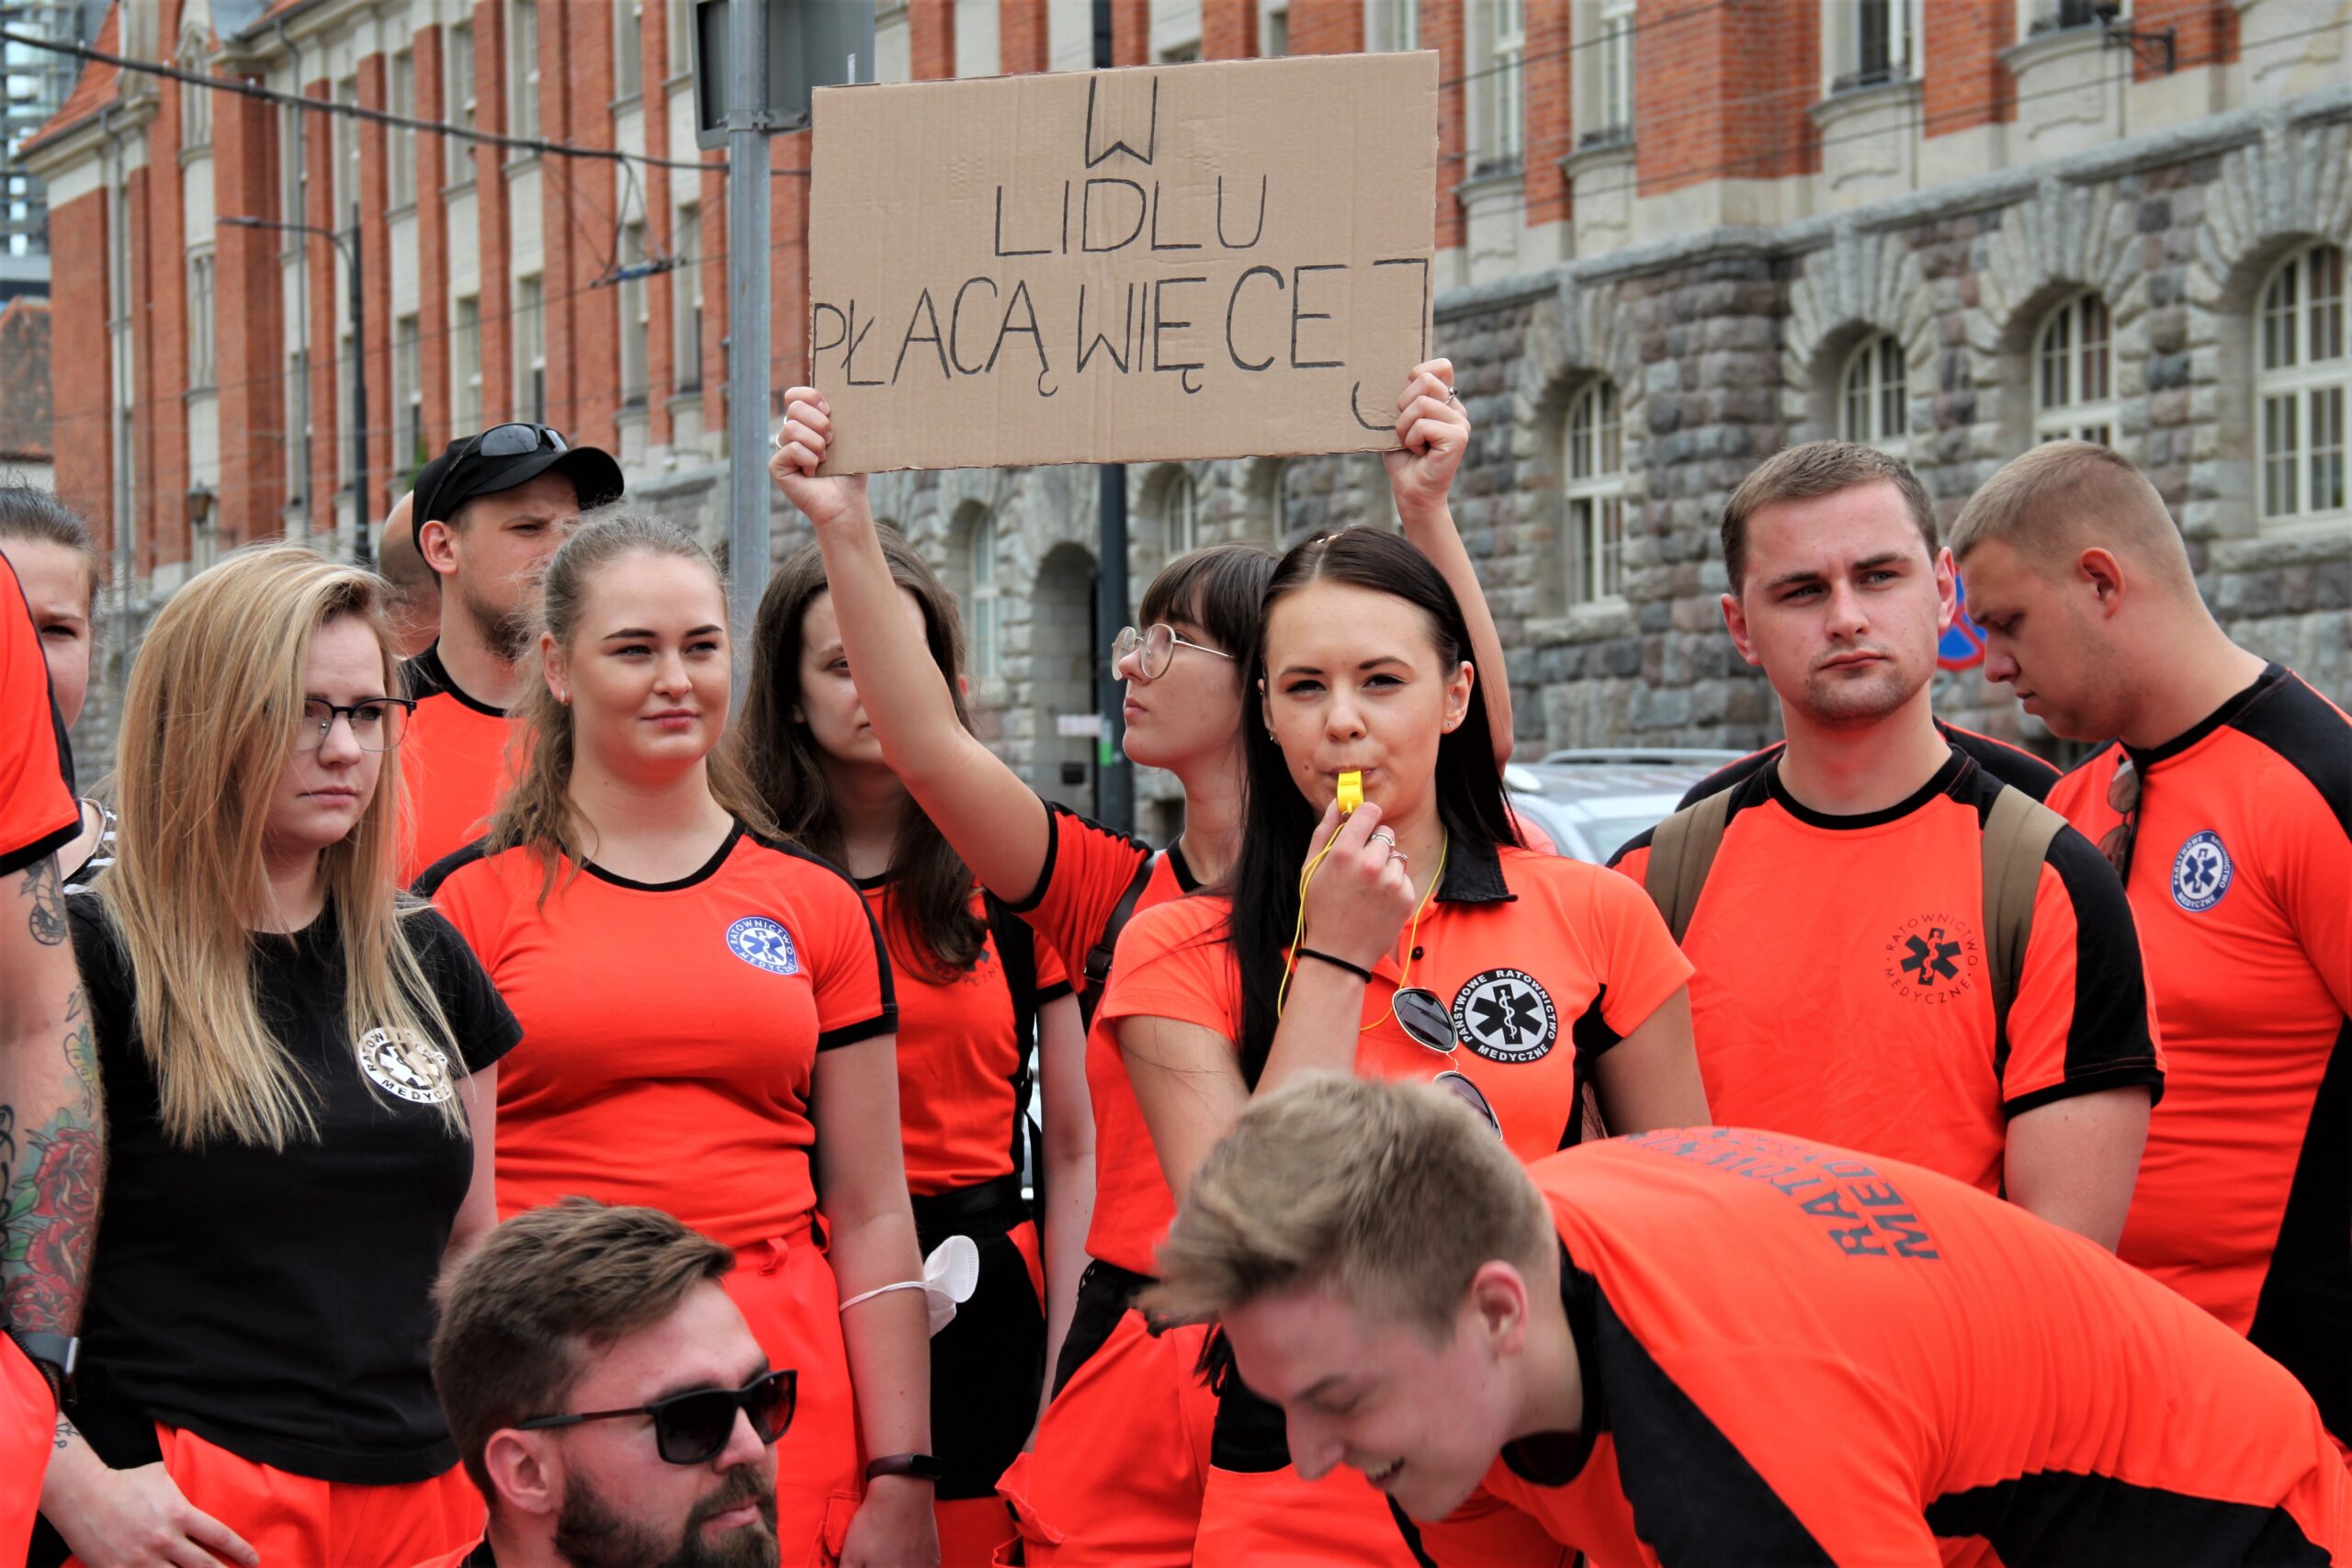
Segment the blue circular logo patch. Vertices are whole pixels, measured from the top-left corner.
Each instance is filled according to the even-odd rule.
[[[797,951],[789,932],[777,921],[763,916],[748,916],[732,922],[726,933],[727,947],[738,957],[755,967],[775,975],[788,976],[798,973]]]
[[[2193,835],[2179,848],[2172,869],[2171,892],[2177,905],[2188,912],[2201,913],[2216,905],[2227,891],[2233,878],[2233,862],[2216,831],[2205,830]]]

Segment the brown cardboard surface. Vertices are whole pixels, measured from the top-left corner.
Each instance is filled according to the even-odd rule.
[[[1363,451],[1394,446],[1395,400],[1408,372],[1430,352],[1438,55],[1422,53],[1298,58],[822,89],[815,95],[809,245],[811,366],[836,423],[826,472]]]

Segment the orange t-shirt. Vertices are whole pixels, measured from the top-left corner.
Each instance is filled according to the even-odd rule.
[[[512,729],[504,711],[480,703],[458,688],[447,674],[435,644],[402,665],[404,691],[417,705],[399,750],[409,822],[398,874],[404,885],[413,883],[440,859],[470,843],[482,833],[500,796],[512,779],[505,752]]]
[[[1711,1111],[1736,1124],[1761,1126],[1921,1163],[1992,1193],[2001,1191],[2007,1118],[2066,1097],[2138,1084],[2160,1093],[2164,1079],[2132,916],[2098,852],[2079,834],[2062,829],[2046,855],[2035,897],[2032,930],[2005,1040],[1997,1039],[1983,929],[1982,829],[1999,784],[1959,750],[1912,798],[1880,812],[1839,818],[1811,811],[1785,792],[1776,759],[1734,789],[1726,829],[1682,944],[1698,970],[1691,985],[1696,1049]],[[1621,851],[1615,866],[1637,883],[1646,874],[1651,836],[1645,832]]]
[[[1010,978],[992,932],[984,939],[983,952],[971,969],[950,980],[934,980],[914,958],[916,940],[888,876],[858,882],[889,947],[899,1013],[897,1048],[900,1115],[907,1180],[910,1193],[925,1197],[967,1188],[1012,1174],[1016,1168],[1020,1091],[1031,1042],[1018,1037]],[[1038,1006],[1069,993],[1059,958],[1042,942],[1034,946],[1035,983]],[[986,919],[985,897],[976,892],[970,905],[974,917]]]
[[[1141,842],[1048,804],[1051,838],[1039,885],[1027,900],[1010,907],[1031,923],[1046,945],[1060,952],[1067,973],[1078,977],[1136,873],[1149,861],[1148,877],[1114,949],[1114,967],[1128,951],[1128,935],[1142,912],[1191,893],[1198,886],[1177,849],[1156,856]],[[1143,1274],[1151,1269],[1148,1246],[1140,1263],[1123,1239],[1149,1229],[1153,1247],[1169,1222],[1167,1188],[1115,1043],[1098,1014],[1090,1020],[1086,1071],[1095,1134],[1095,1193],[1086,1248],[1091,1258]]]
[[[1527,1161],[1572,1145],[1583,1132],[1579,1091],[1596,1057],[1640,1025],[1690,979],[1690,969],[1645,896],[1622,879],[1587,863],[1508,847],[1483,854],[1455,845],[1440,888],[1420,919],[1408,976],[1391,954],[1374,966],[1375,980],[1365,987],[1355,1066],[1367,1076],[1428,1079],[1451,1067],[1476,1081],[1497,1113],[1510,1148]],[[1194,1023],[1238,1041],[1242,1028],[1242,992],[1226,930],[1227,905],[1220,898],[1194,897],[1165,906],[1131,924],[1099,1021],[1148,1015]],[[1153,1176],[1152,1205],[1106,1254],[1093,1256],[1146,1273],[1175,1211],[1147,1132],[1141,1142]],[[1450,1058],[1413,1041],[1389,1014],[1391,996],[1405,984],[1428,987],[1448,1005],[1459,1047]]]
[[[469,942],[525,1032],[522,1042],[500,1063],[496,1192],[502,1218],[575,1194],[662,1209],[722,1244],[739,1247],[797,1231],[815,1207],[809,1097],[817,1053],[893,1032],[898,1020],[881,936],[853,882],[800,849],[755,838],[739,827],[707,863],[684,880],[660,886],[631,882],[588,864],[567,881],[568,864],[542,907],[540,861],[528,850],[450,856],[424,889]]]
[[[2049,802],[2096,840],[2121,824],[2109,793],[2120,768],[2137,769],[2140,795],[2128,892],[2150,962],[2168,1063],[2166,1097],[2154,1113],[2120,1254],[2202,1305],[2299,1373],[2335,1432],[2352,1435],[2352,719],[2294,675],[2273,664],[2256,683],[2176,741],[2145,752],[2109,746],[2064,779]]]
[[[1964,752],[1996,778],[2030,795],[2038,801],[2045,800],[2060,777],[2059,770],[2045,760],[2012,743],[1972,731],[1937,718],[1934,726],[1952,746]],[[1786,751],[1784,739],[1727,763],[1689,788],[1678,804],[1684,808],[1747,780]]]
[[[2352,1563],[2352,1483],[2310,1399],[2285,1371],[2177,1296],[2087,1242],[1925,1168],[1762,1133],[1719,1128],[1640,1134],[1560,1154],[1533,1168],[1563,1247],[1562,1291],[1586,1391],[1583,1430],[1510,1445],[1453,1519],[1419,1527],[1422,1553],[1440,1568],[1524,1562],[1479,1551],[1476,1528],[1502,1509],[1530,1514],[1599,1567],[1733,1562],[1871,1564],[1873,1568],[2112,1562]]]
[[[81,827],[80,806],[65,784],[46,658],[17,579],[4,557],[0,558],[0,875],[9,874],[46,859],[75,837]]]

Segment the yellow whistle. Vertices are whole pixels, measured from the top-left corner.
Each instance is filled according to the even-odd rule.
[[[1363,805],[1363,795],[1361,772],[1348,770],[1338,776],[1336,796],[1338,806],[1343,818]]]

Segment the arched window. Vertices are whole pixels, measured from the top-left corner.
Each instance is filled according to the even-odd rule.
[[[1199,548],[1198,493],[1195,482],[1190,471],[1180,470],[1168,481],[1163,499],[1165,559],[1172,561]]]
[[[994,682],[1001,678],[1001,604],[997,558],[997,524],[992,513],[983,512],[971,521],[969,536],[970,615],[972,633],[972,674],[980,682]]]
[[[2050,314],[2037,334],[2035,356],[2035,441],[2078,439],[2111,445],[2116,415],[2113,396],[2110,319],[2107,305],[2098,293],[2086,292],[2067,300]]]
[[[1905,363],[1901,344],[1891,333],[1877,333],[1865,339],[1849,356],[1840,378],[1838,429],[1841,439],[1875,446],[1899,458],[1907,456],[1907,405]]]
[[[1574,574],[1569,592],[1573,603],[1595,603],[1619,598],[1623,591],[1624,498],[1625,479],[1619,392],[1613,381],[1602,377],[1577,391],[1570,404],[1566,426],[1565,468],[1569,544]]]
[[[2256,434],[2260,513],[2264,521],[2290,522],[2341,513],[2346,506],[2346,428],[2347,390],[2352,389],[2352,358],[2348,358],[2344,250],[2321,243],[2297,251],[2274,272],[2261,293],[2257,328]]]

